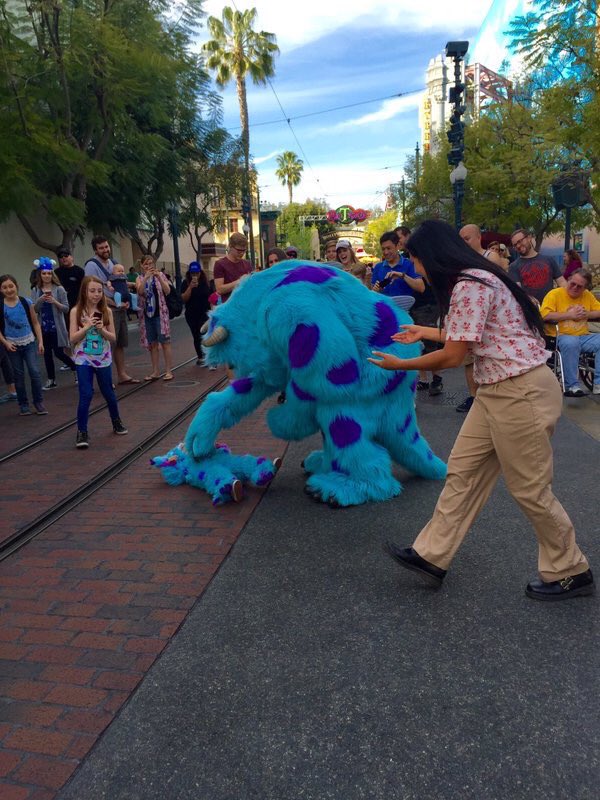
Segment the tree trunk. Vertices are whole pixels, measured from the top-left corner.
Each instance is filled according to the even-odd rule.
[[[250,177],[249,134],[249,129],[248,112],[245,81],[242,75],[237,75],[236,80],[238,99],[240,109],[241,135],[244,154],[244,165],[243,192],[249,201],[249,206],[247,223],[249,228],[249,235],[250,257],[253,267],[255,266],[255,255],[254,240],[252,218],[252,201]]]
[[[289,180],[288,182],[289,202],[290,206],[292,202],[293,191],[292,184]]]

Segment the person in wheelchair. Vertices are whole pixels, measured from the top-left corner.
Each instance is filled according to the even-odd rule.
[[[544,297],[540,311],[541,315],[545,322],[557,326],[558,332],[557,346],[563,362],[564,395],[568,397],[581,397],[585,394],[580,385],[578,379],[580,353],[586,352],[595,354],[595,364],[593,388],[593,394],[600,394],[600,333],[590,333],[588,320],[600,319],[600,303],[591,291],[592,285],[592,275],[587,269],[579,269],[572,273],[567,282],[567,286],[553,289]],[[548,331],[551,337],[555,331]]]

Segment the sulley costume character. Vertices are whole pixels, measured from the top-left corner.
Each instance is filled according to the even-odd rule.
[[[392,460],[424,478],[441,479],[447,474],[445,464],[433,454],[418,428],[415,413],[416,372],[387,372],[366,361],[373,349],[389,351],[406,358],[420,354],[420,344],[399,344],[390,340],[401,324],[411,322],[409,316],[381,295],[368,290],[354,277],[338,268],[293,260],[280,262],[268,270],[252,274],[241,282],[228,301],[211,312],[203,342],[209,364],[230,364],[237,378],[223,391],[211,393],[197,412],[187,432],[178,469],[202,475],[201,484],[218,503],[239,497],[236,480],[248,480],[248,470],[236,471],[235,457],[214,446],[220,430],[232,427],[269,397],[285,390],[285,402],[268,410],[268,425],[274,435],[285,440],[300,440],[321,431],[324,447],[307,455],[302,465],[309,476],[304,490],[315,498],[336,507],[390,499],[400,493],[402,487],[392,474]],[[263,460],[263,486],[275,473],[278,465]],[[212,477],[213,467],[228,490],[221,494]],[[184,482],[173,477],[169,482]]]

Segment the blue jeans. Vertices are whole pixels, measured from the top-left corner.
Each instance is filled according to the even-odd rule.
[[[108,366],[100,368],[76,364],[78,382],[79,398],[77,413],[78,430],[87,432],[89,409],[94,392],[93,383],[94,373],[101,392],[108,405],[109,413],[112,421],[119,418],[117,399],[112,386],[112,367]]]
[[[28,405],[28,398],[25,380],[25,368],[26,366],[30,377],[33,400],[34,404],[43,404],[42,384],[38,358],[38,343],[35,341],[27,345],[17,347],[16,351],[7,351],[14,375],[14,380],[19,406],[23,407]]]
[[[578,364],[580,352],[589,352],[595,354],[595,366],[594,385],[600,385],[600,333],[594,333],[579,336],[560,334],[558,337],[558,345],[562,358],[564,374],[564,381],[566,389],[568,389],[578,386]]]

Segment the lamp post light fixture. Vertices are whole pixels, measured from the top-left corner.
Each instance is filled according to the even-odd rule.
[[[469,41],[451,41],[446,44],[446,56],[454,60],[454,85],[449,88],[449,103],[453,105],[453,109],[450,119],[450,127],[447,134],[451,147],[448,156],[448,164],[454,167],[450,175],[450,179],[453,187],[453,193],[455,216],[455,225],[458,230],[462,225],[462,205],[464,194],[464,184],[467,172],[463,162],[464,150],[464,124],[461,119],[467,107],[463,104],[463,96],[465,85],[462,80],[462,63],[469,47]]]
[[[455,226],[458,231],[462,226],[462,206],[464,195],[464,185],[467,175],[467,169],[461,160],[458,165],[454,168],[450,174],[450,179],[453,189],[453,195],[455,215]]]

